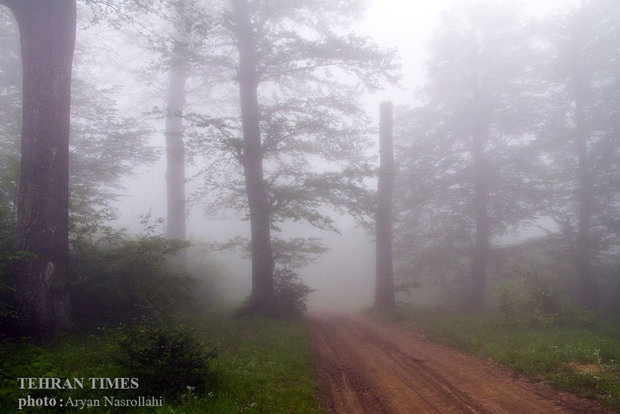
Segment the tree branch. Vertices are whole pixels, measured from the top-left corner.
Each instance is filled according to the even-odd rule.
[[[8,7],[13,13],[16,6],[18,3],[14,0],[0,0],[0,5],[4,5]]]

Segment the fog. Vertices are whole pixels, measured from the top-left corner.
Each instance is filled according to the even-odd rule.
[[[366,63],[345,63],[352,66],[361,65],[348,72],[338,67],[338,57],[334,57],[333,72],[309,73],[307,91],[302,90],[304,79],[283,78],[282,82],[267,80],[259,91],[259,99],[274,105],[305,93],[315,93],[317,101],[324,98],[319,90],[342,86],[351,87],[353,99],[359,99],[367,120],[366,125],[356,125],[364,117],[340,103],[344,121],[336,121],[325,134],[335,133],[348,125],[363,132],[351,134],[352,139],[367,139],[371,144],[362,149],[352,148],[356,156],[363,156],[376,168],[378,164],[379,103],[393,101],[397,110],[394,120],[396,159],[401,176],[396,176],[394,241],[395,251],[395,275],[397,283],[414,280],[421,285],[412,289],[412,296],[398,295],[398,299],[424,306],[437,306],[444,300],[451,301],[449,292],[461,290],[470,265],[467,259],[480,244],[480,213],[467,214],[454,213],[465,198],[455,200],[458,191],[477,191],[479,183],[463,184],[458,181],[461,165],[476,158],[475,154],[458,155],[440,174],[429,173],[431,167],[422,163],[438,151],[444,154],[459,151],[458,138],[451,139],[461,127],[445,127],[446,121],[437,117],[441,108],[464,124],[475,115],[459,117],[458,108],[468,110],[468,104],[450,102],[449,89],[458,94],[460,70],[470,70],[455,66],[454,83],[447,76],[449,59],[468,59],[463,49],[454,51],[452,56],[439,48],[457,42],[467,28],[449,27],[447,22],[460,22],[454,16],[471,6],[475,9],[477,3],[454,0],[420,1],[381,0],[368,2],[368,6],[349,27],[357,34],[369,38],[382,50],[393,50],[401,78],[396,82],[378,68],[374,74]],[[113,90],[114,106],[121,117],[132,118],[146,128],[146,142],[157,150],[157,157],[150,162],[127,165],[117,182],[109,185],[116,197],[110,204],[118,214],[110,223],[114,228],[124,228],[134,235],[144,231],[141,217],[149,216],[159,233],[165,233],[167,209],[165,116],[161,113],[166,104],[169,72],[164,68],[170,58],[174,25],[167,21],[166,11],[119,9],[106,7],[90,9],[81,4],[78,9],[78,25],[75,73],[95,84]],[[216,165],[214,177],[243,182],[243,169],[213,155],[222,145],[223,131],[215,129],[213,121],[198,117],[239,117],[243,111],[239,107],[234,75],[228,75],[218,64],[227,59],[234,63],[238,57],[228,37],[217,32],[223,28],[214,25],[212,41],[198,42],[194,52],[198,56],[205,51],[222,49],[214,57],[196,58],[188,70],[186,110],[186,146],[196,153],[188,157],[186,176],[187,212],[187,239],[197,246],[189,255],[204,255],[219,268],[214,283],[214,302],[239,302],[251,292],[251,259],[244,250],[222,251],[213,246],[240,237],[251,238],[249,213],[238,206],[248,204],[244,196],[229,195],[239,205],[225,205],[227,199],[207,185],[204,170],[209,165]],[[303,238],[320,238],[327,250],[298,270],[303,282],[313,290],[309,297],[309,306],[360,310],[372,305],[375,292],[375,238],[372,228],[372,213],[363,220],[348,213],[349,200],[334,208],[324,196],[321,202],[306,200],[317,212],[335,220],[324,228],[333,227],[341,233],[316,228],[322,220],[296,206],[285,212],[273,233],[282,239]],[[503,69],[520,88],[524,82],[508,68],[481,68],[482,77],[487,76],[490,88],[496,87],[499,93],[487,92],[493,108],[489,110],[488,140],[493,141],[483,151],[491,164],[496,161],[504,166],[514,162],[516,157],[524,157],[524,169],[544,168],[545,160],[535,165],[527,164],[544,156],[522,154],[536,149],[521,144],[537,134],[547,139],[563,115],[541,115],[537,108],[526,110],[507,108],[506,95],[514,94],[514,107],[520,106],[520,93],[528,99],[551,97],[551,92],[524,92],[512,85],[500,90],[507,81],[495,79]],[[503,249],[562,232],[564,225],[574,225],[569,211],[563,208],[577,201],[567,201],[564,206],[551,208],[547,204],[537,210],[513,211],[523,200],[501,199],[503,192],[522,192],[502,182],[502,189],[485,194],[489,201],[484,215],[492,228],[485,230],[487,240],[498,253],[482,260],[500,281],[507,263],[502,262]],[[305,168],[314,173],[344,170],[355,161],[330,157],[348,144],[337,142],[330,150],[310,148],[311,156],[301,155],[295,147],[290,155],[277,155],[264,161],[265,172],[275,177],[273,183],[285,187],[294,180],[290,171],[300,171]],[[523,0],[516,3],[521,7],[517,19],[523,19],[542,33],[547,21],[555,22],[589,4],[575,0]],[[611,258],[617,236],[604,228],[603,222],[593,218],[593,234],[606,233],[600,239],[609,249],[601,248],[601,267],[617,269],[617,258]],[[489,46],[481,46],[481,56],[496,64],[491,49],[503,40],[482,39],[487,28],[498,23],[482,21],[478,33],[480,42],[489,41]],[[614,189],[614,175],[602,185],[609,185],[604,202],[606,207],[617,205],[617,181]],[[618,142],[616,129],[612,138],[606,138],[606,128],[592,127],[592,141],[611,140],[611,147]],[[514,183],[521,179],[542,192],[543,184],[514,172],[515,178],[501,178]],[[292,19],[287,23],[276,19],[274,24],[283,24],[281,30],[311,30]],[[499,67],[504,55],[522,45],[508,43],[498,52]],[[489,2],[491,10],[511,9],[513,2]],[[493,178],[500,177],[499,169],[487,165],[481,174]],[[368,191],[376,191],[376,175],[362,179]],[[218,7],[192,1],[195,7],[204,7],[205,15],[218,12]],[[272,122],[284,130],[295,122],[274,117]],[[547,167],[566,158],[565,154],[548,155]],[[366,77],[377,76],[377,87],[363,87]],[[323,132],[310,134],[299,141],[315,139],[324,139]],[[295,112],[296,127],[305,125],[303,116]],[[576,226],[568,238],[580,244]],[[504,158],[504,150],[493,151],[502,146],[516,150]],[[236,124],[227,129],[240,136],[241,128]],[[545,256],[537,265],[553,268]],[[527,73],[535,61],[521,62]],[[454,192],[433,191],[443,184]],[[518,42],[519,37],[511,34],[505,37],[512,42]],[[612,2],[600,2],[601,6],[618,7]],[[445,230],[446,237],[436,235],[440,228]],[[536,198],[524,191],[522,199]],[[550,88],[562,88],[548,79]],[[494,288],[490,282],[485,288],[488,294]],[[551,149],[543,146],[539,151],[552,153]],[[205,151],[195,150],[202,141]],[[220,181],[217,185],[224,189],[228,184]],[[561,172],[551,171],[554,180]],[[572,281],[568,284],[571,289],[579,283]],[[575,105],[568,101],[566,112]],[[327,118],[328,111],[316,115]],[[607,163],[617,168],[615,159]],[[367,68],[368,74],[356,77]],[[590,257],[597,256],[592,246]],[[611,55],[617,51],[609,44]]]
[[[398,85],[387,85],[383,90],[363,96],[365,110],[378,123],[378,106],[381,101],[391,100],[398,104],[406,104],[416,100],[415,91],[425,79],[425,63],[429,58],[428,44],[440,21],[441,14],[451,7],[455,0],[444,0],[432,2],[416,1],[385,0],[371,2],[360,21],[354,25],[356,31],[373,39],[381,46],[396,49],[402,64],[403,78]],[[373,236],[357,225],[352,218],[336,214],[341,234],[319,232],[308,226],[295,228],[290,235],[321,237],[330,250],[301,271],[304,282],[316,291],[310,295],[309,306],[362,310],[373,302],[375,270]],[[123,184],[127,193],[118,203],[120,216],[115,225],[138,231],[137,218],[149,211],[156,217],[166,217],[165,188],[165,162],[161,159],[156,165],[145,168]],[[217,220],[206,218],[202,207],[194,207],[188,214],[188,237],[193,240],[225,241],[239,235],[249,237],[248,223],[229,217]],[[249,261],[229,253],[215,257],[227,270],[227,280],[222,280],[222,286],[233,302],[249,294],[251,286],[248,274],[251,270]],[[561,13],[578,5],[578,0],[525,0],[520,2],[526,11],[536,19],[550,14]],[[434,291],[432,286],[417,296],[417,302],[428,306],[434,302],[428,295]],[[163,147],[165,143],[163,136],[154,142]],[[535,226],[524,232],[539,234]],[[516,237],[510,234],[505,240],[509,243]],[[141,99],[127,99],[129,105]]]
[[[354,24],[355,31],[371,38],[383,47],[395,49],[402,64],[402,78],[398,85],[386,85],[382,90],[363,95],[364,108],[377,124],[379,102],[390,100],[398,104],[417,102],[416,91],[425,80],[425,64],[429,58],[428,46],[432,35],[440,23],[441,15],[459,1],[445,0],[432,2],[416,1],[385,0],[371,1],[361,20]],[[315,290],[310,297],[309,306],[360,310],[372,304],[374,292],[375,258],[374,236],[358,226],[353,218],[333,212],[341,234],[318,231],[310,226],[285,225],[283,234],[289,237],[321,237],[329,250],[300,272],[304,282]],[[122,184],[126,191],[116,206],[120,213],[115,225],[139,232],[138,218],[148,212],[163,219],[166,214],[165,161],[161,159],[152,166],[142,167]],[[249,237],[248,223],[237,219],[229,213],[218,219],[206,217],[204,207],[199,205],[190,209],[188,215],[188,237],[195,241],[215,241],[224,242],[237,236]],[[213,256],[224,267],[226,276],[220,283],[226,297],[235,302],[249,294],[251,287],[249,276],[251,269],[250,262],[233,253],[220,253]],[[519,3],[530,16],[540,19],[550,15],[561,14],[578,6],[579,0],[524,0]],[[501,243],[506,244],[542,234],[539,225],[534,225],[503,237]],[[412,298],[417,303],[431,307],[436,300],[437,293],[432,283]],[[126,94],[121,105],[135,111],[135,103],[148,98]],[[130,58],[118,57],[117,62],[138,62],[133,51]],[[164,136],[153,139],[153,144],[165,148]],[[110,75],[118,82],[118,66],[112,66]],[[141,91],[136,85],[125,85],[126,91]],[[161,85],[164,89],[165,79],[160,79]],[[132,71],[124,64],[123,70]]]

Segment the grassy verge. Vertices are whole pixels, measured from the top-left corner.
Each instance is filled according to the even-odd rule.
[[[233,319],[222,317],[211,316],[192,321],[191,326],[206,345],[217,348],[218,356],[211,365],[219,375],[218,387],[205,395],[196,395],[190,391],[175,401],[164,401],[164,407],[159,409],[95,408],[89,412],[229,413],[317,413],[308,330],[304,321],[277,321],[261,319]],[[43,390],[33,391],[19,390],[16,378],[27,377],[90,378],[94,377],[115,378],[123,375],[115,357],[114,335],[103,333],[95,336],[72,336],[37,345],[27,343],[13,344],[0,342],[0,405],[4,412],[17,412],[17,399],[29,394],[34,398],[46,396],[67,399],[101,399],[110,392],[92,389],[86,384],[84,389],[68,390]],[[57,412],[76,412],[80,409],[62,409],[58,407],[26,411]],[[112,392],[119,397],[124,397],[123,391]],[[140,395],[134,391],[132,396]]]
[[[571,392],[580,396],[598,400],[608,407],[620,410],[620,326],[615,323],[602,321],[593,323],[588,326],[558,326],[530,327],[517,324],[507,324],[491,316],[436,315],[413,313],[403,317],[404,323],[424,332],[429,337],[439,342],[477,356],[491,359],[535,381],[547,381],[559,389]]]

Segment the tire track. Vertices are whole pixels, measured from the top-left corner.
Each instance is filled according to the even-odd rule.
[[[606,413],[593,403],[554,391],[544,386],[513,378],[510,372],[459,353],[454,350],[438,345],[397,328],[384,326],[364,318],[356,317],[314,315],[311,319],[313,340],[312,345],[317,377],[322,392],[325,411],[332,413],[441,413],[477,413],[481,414],[506,413],[525,414],[534,413]]]

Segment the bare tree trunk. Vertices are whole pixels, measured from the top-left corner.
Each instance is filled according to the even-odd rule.
[[[395,307],[395,298],[393,274],[392,239],[392,207],[394,170],[393,163],[393,106],[391,102],[382,102],[380,109],[380,164],[378,182],[376,224],[376,274],[375,307],[385,309]]]
[[[578,208],[577,234],[575,256],[575,263],[580,289],[579,293],[581,302],[584,307],[594,310],[599,309],[599,300],[598,287],[592,271],[591,256],[592,252],[591,237],[590,233],[594,202],[592,177],[589,166],[587,150],[587,130],[584,109],[584,88],[582,76],[580,69],[580,54],[581,32],[577,26],[573,47],[573,84],[575,103],[575,149],[577,157],[577,184],[576,197]]]
[[[597,283],[592,271],[592,249],[590,232],[593,210],[592,180],[588,168],[585,138],[578,133],[577,141],[578,165],[579,174],[577,194],[578,208],[578,219],[575,261],[580,290],[580,299],[583,306],[592,310],[597,310],[599,307],[599,295]]]
[[[484,146],[486,139],[486,131],[481,125],[477,125],[472,138],[473,142],[472,149],[472,161],[474,196],[473,205],[474,211],[475,231],[474,242],[471,265],[471,306],[472,310],[481,311],[486,308],[486,290],[488,261],[490,245],[489,241],[490,235],[490,223],[488,211],[489,193],[487,178],[488,173],[484,156]]]
[[[250,214],[251,233],[252,289],[249,306],[250,311],[259,312],[265,309],[272,301],[274,291],[273,280],[274,262],[272,254],[270,233],[271,215],[271,208],[268,197],[266,184],[263,175],[263,156],[260,131],[258,99],[258,75],[256,69],[256,47],[248,7],[247,0],[232,0],[239,55],[239,85],[244,146],[242,162],[244,169],[245,180]]]
[[[577,182],[576,197],[578,208],[578,216],[576,246],[574,260],[580,289],[579,294],[582,305],[589,309],[595,310],[599,308],[599,296],[598,287],[592,271],[592,256],[591,225],[594,205],[593,182],[588,159],[587,144],[587,128],[584,107],[586,94],[583,76],[581,70],[583,56],[582,52],[583,20],[578,16],[575,22],[571,47],[572,83],[575,106],[575,151],[577,158]]]
[[[183,111],[185,103],[188,56],[188,47],[186,37],[182,30],[177,29],[171,62],[167,106],[165,130],[167,149],[167,237],[173,239],[186,240],[186,203],[185,180],[185,158],[183,120]],[[177,258],[184,269],[187,265],[187,254],[186,249],[182,249],[178,254]],[[178,13],[179,18],[183,19],[183,13]]]
[[[71,73],[76,27],[75,0],[57,0],[51,1],[22,0],[8,3],[15,15],[20,29],[23,70],[23,117],[20,172],[18,195],[18,246],[20,250],[30,252],[33,256],[16,265],[14,285],[20,325],[31,334],[49,334],[65,329],[70,325],[71,313],[69,298],[65,283],[68,269],[68,164],[70,121]]]

